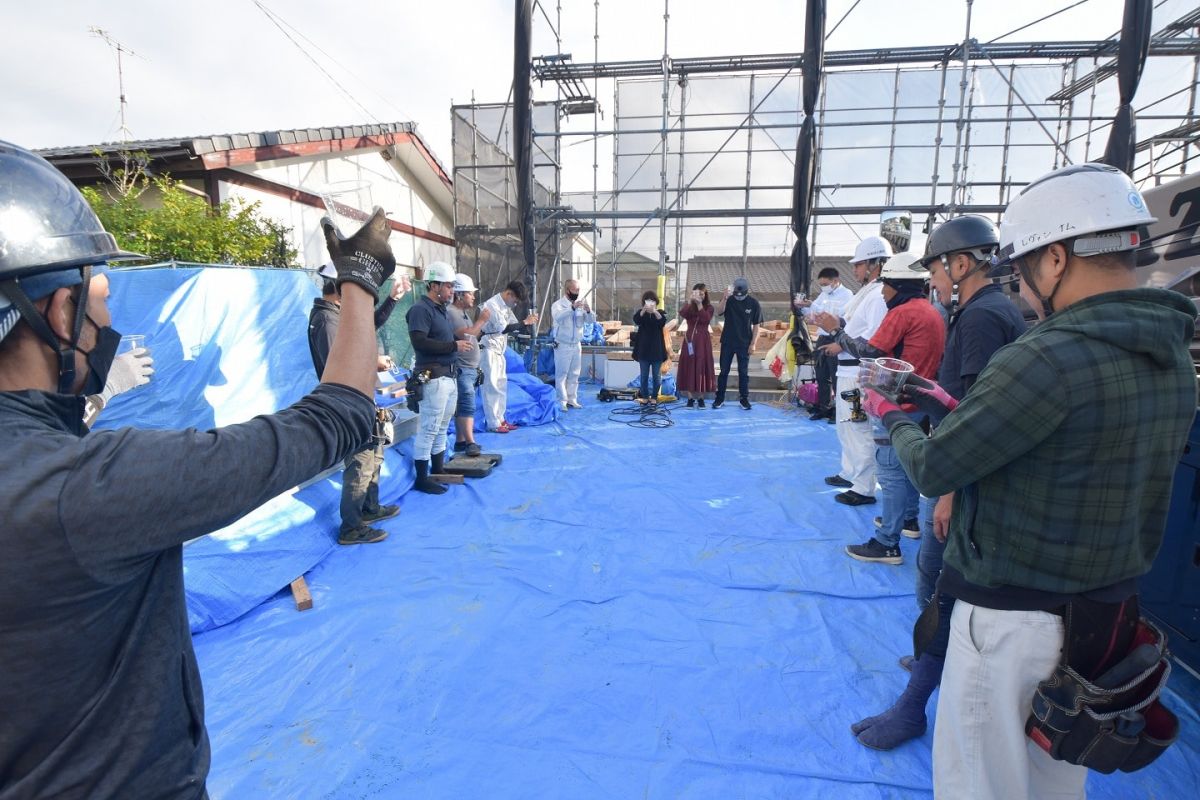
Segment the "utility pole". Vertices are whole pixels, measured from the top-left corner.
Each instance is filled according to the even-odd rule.
[[[131,137],[126,122],[126,113],[127,101],[124,88],[122,55],[126,54],[140,58],[138,54],[128,48],[104,30],[96,26],[89,26],[89,32],[102,40],[116,52],[119,92],[120,136],[123,143],[128,141]]]

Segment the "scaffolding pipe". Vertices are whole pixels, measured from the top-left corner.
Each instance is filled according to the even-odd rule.
[[[681,103],[679,121],[679,166],[677,180],[677,200],[681,211],[686,202],[683,193],[683,185],[685,169],[685,151],[687,84],[686,77],[679,80]],[[677,217],[675,229],[675,300],[677,305],[682,302],[682,295],[680,286],[682,267],[682,217]]]
[[[1006,184],[1008,173],[1008,160],[1012,126],[1011,119],[1014,88],[1015,65],[1010,65],[1010,69],[1007,98],[1008,118],[1005,125],[1002,155],[1001,172],[998,202],[1002,204],[1006,202]],[[1056,148],[1056,163],[1058,152]]]
[[[944,111],[946,103],[946,91],[948,67],[948,62],[942,62],[939,96],[937,125],[934,143],[935,144],[933,170],[931,178],[931,187],[930,206],[937,206],[937,193],[940,177],[939,171],[941,147],[943,142]],[[933,229],[930,223],[928,232]]]
[[[513,96],[513,151],[517,181],[517,204],[522,243],[522,252],[529,291],[529,308],[537,308],[537,283],[536,222],[533,212],[534,171],[533,164],[531,58],[532,20],[532,0],[515,0],[515,10]]]
[[[958,114],[956,122],[956,138],[949,212],[949,216],[954,216],[958,205],[958,191],[961,163],[961,152],[965,123],[963,115],[966,107],[968,82],[967,78],[971,51],[971,18],[973,6],[973,0],[966,0],[966,20],[965,33],[961,49],[962,67],[960,74],[960,93]]]
[[[664,0],[663,25],[662,88],[662,116],[660,150],[660,210],[666,210],[668,192],[667,173],[670,83],[671,76],[669,50],[669,0]],[[659,251],[658,276],[656,289],[660,304],[664,303],[666,267],[666,242],[667,218],[664,214],[660,217],[659,234]]]
[[[598,227],[593,225],[591,236],[591,266],[589,291],[597,290],[598,284]],[[597,134],[592,140],[593,148],[593,173],[592,210],[598,210],[598,144],[599,138]],[[594,0],[594,60],[599,62],[599,0]],[[593,126],[594,130],[598,129],[599,119],[599,107],[598,78],[594,78],[592,95],[598,105],[593,112]],[[596,298],[600,296],[596,291]]]
[[[749,91],[749,111],[750,121],[747,127],[746,170],[744,197],[744,205],[745,209],[750,209],[751,190],[753,142],[754,90],[755,76],[752,72],[750,76]],[[742,270],[744,275],[748,263],[749,219],[747,216],[743,231],[742,254]]]
[[[888,152],[888,164],[887,187],[885,191],[885,202],[889,204],[895,204],[895,191],[893,187],[895,179],[895,164],[896,140],[899,98],[900,68],[898,64],[895,69],[892,111]]]

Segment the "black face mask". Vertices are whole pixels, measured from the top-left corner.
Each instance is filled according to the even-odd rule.
[[[580,293],[576,292],[572,293],[568,292],[566,295],[569,300],[573,302],[577,301]]]
[[[88,367],[88,373],[83,387],[80,393],[85,397],[101,393],[105,386],[110,368],[114,360],[122,335],[111,327],[103,327],[98,325],[88,317],[88,321],[97,328],[96,343],[90,351],[78,350],[85,354]]]

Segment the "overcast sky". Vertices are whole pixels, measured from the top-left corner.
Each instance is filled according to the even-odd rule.
[[[282,20],[295,45],[253,0],[208,0],[194,4],[153,0],[5,0],[4,21],[9,34],[0,55],[0,102],[5,110],[0,136],[30,147],[90,144],[119,139],[117,67],[112,49],[87,29],[99,26],[137,54],[124,58],[127,124],[134,138],[172,137],[383,121],[413,121],[444,163],[451,160],[449,110],[452,102],[505,100],[511,83],[513,0],[358,0],[352,3],[323,0],[270,0],[260,3]],[[803,45],[803,0],[672,0],[669,44],[673,57],[801,51]],[[966,4],[959,0],[862,0],[827,42],[829,50],[953,42],[963,36]],[[601,0],[599,7],[600,59],[659,58],[663,43],[663,3],[652,0]],[[1018,36],[1011,40],[1104,38],[1119,29],[1122,0],[1091,0]],[[1073,0],[975,0],[973,34],[985,41],[1066,5]],[[562,0],[564,50],[580,61],[592,60],[594,0]],[[534,54],[554,53],[554,36],[542,12],[535,10]],[[854,0],[830,0],[828,30],[854,5]],[[544,0],[549,18],[557,18],[557,2]],[[338,88],[316,65],[328,71],[346,91]]]
[[[0,107],[5,111],[0,137],[30,147],[96,144],[121,139],[115,51],[88,28],[99,27],[134,53],[123,58],[129,138],[143,139],[411,120],[445,166],[451,167],[450,108],[453,103],[505,101],[512,81],[513,0],[358,0],[352,3],[322,0],[209,0],[193,4],[156,0],[5,0],[6,47],[0,50]],[[803,46],[804,0],[670,0],[669,47],[672,57],[799,52]],[[827,50],[955,43],[964,37],[966,0],[828,0]],[[660,58],[663,50],[663,0],[599,0],[599,59],[605,61]],[[1123,0],[1089,0],[1006,40],[1104,39],[1119,30]],[[974,0],[972,36],[989,41],[1076,0]],[[593,60],[595,0],[561,0],[563,49],[579,63]],[[545,11],[534,9],[534,54],[553,54],[557,47],[549,20],[558,19],[558,1],[543,0]],[[591,146],[568,151],[564,189],[591,189]],[[602,144],[600,190],[611,184],[611,160]],[[611,113],[612,83],[599,87],[602,107]],[[535,97],[553,98],[553,87],[535,87]]]

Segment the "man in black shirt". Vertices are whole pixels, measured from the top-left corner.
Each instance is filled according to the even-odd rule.
[[[714,402],[712,408],[718,410],[724,403],[729,372],[733,358],[737,358],[739,377],[739,401],[743,409],[750,410],[749,391],[749,354],[759,326],[763,321],[761,307],[757,299],[749,295],[749,285],[746,278],[738,277],[726,291],[717,312],[724,320],[721,336],[720,368]]]
[[[287,409],[214,430],[89,430],[82,424],[83,398],[102,389],[120,336],[111,326],[104,262],[137,256],[119,250],[77,189],[45,160],[21,148],[0,141],[0,210],[0,275],[0,435],[7,456],[0,464],[0,504],[4,509],[0,558],[0,798],[202,800],[211,757],[199,671],[188,629],[182,560],[183,542],[229,525],[258,506],[328,468],[368,440],[372,428],[375,342],[370,320],[376,294],[395,266],[382,209],[349,241],[325,231],[343,296],[341,322],[321,385]]]
[[[340,507],[341,521],[337,542],[343,545],[378,542],[386,538],[388,532],[370,526],[370,523],[394,517],[400,510],[398,505],[380,505],[378,495],[379,475],[384,459],[384,439],[377,434],[368,446],[345,459]],[[315,299],[309,318],[308,337],[310,352],[318,379],[322,379],[340,319],[340,299],[333,263],[328,263],[317,272],[323,278],[322,297]],[[389,295],[374,312],[374,325],[377,330],[385,324],[393,311],[398,297],[405,290],[401,280],[396,280]]]
[[[471,342],[455,339],[455,327],[446,308],[453,296],[456,276],[451,266],[437,261],[425,269],[428,292],[410,308],[406,316],[411,343],[417,357],[414,372],[420,382],[419,412],[421,424],[414,444],[413,453],[417,477],[414,488],[429,494],[443,494],[447,488],[430,476],[443,474],[447,432],[457,404],[456,355],[471,350]]]

